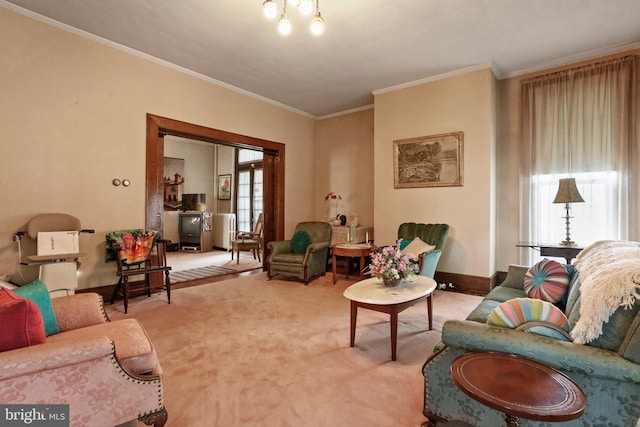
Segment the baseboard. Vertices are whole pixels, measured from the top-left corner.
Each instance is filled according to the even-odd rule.
[[[252,270],[237,272],[216,276],[202,278],[184,282],[179,282],[171,285],[171,290],[173,290],[215,282],[226,280],[233,278],[242,277],[261,273],[263,270],[259,268]],[[108,303],[111,299],[116,286],[116,284],[108,285],[90,288],[78,289],[77,288],[76,293],[97,293],[103,297],[104,301]],[[159,291],[156,289],[152,288],[152,293]]]
[[[452,282],[455,291],[484,296],[495,286],[503,281],[508,273],[499,271],[491,277],[483,277],[436,271],[434,280],[439,284],[444,283],[448,284]],[[240,277],[244,275],[257,273],[254,271],[237,274],[195,280],[190,282],[182,282],[172,285],[172,289],[177,289],[217,281],[229,279],[231,277]],[[110,301],[116,284],[105,286],[76,290],[77,293],[88,292],[94,292],[99,294],[103,297],[105,301]]]
[[[497,272],[490,277],[484,277],[436,271],[434,279],[437,283],[453,284],[455,291],[472,294],[480,295],[484,296],[495,286],[503,281],[506,276],[506,272]]]

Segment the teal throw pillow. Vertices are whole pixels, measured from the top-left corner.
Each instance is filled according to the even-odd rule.
[[[59,333],[58,323],[54,313],[48,288],[46,286],[40,279],[37,279],[30,284],[13,289],[13,291],[24,298],[31,300],[39,307],[44,321],[45,335],[48,336]]]
[[[296,231],[293,236],[291,240],[291,246],[292,252],[297,253],[305,253],[307,248],[311,242],[310,236],[307,232],[303,231]]]
[[[412,241],[413,240],[406,239],[402,239],[400,242],[399,246],[400,250],[404,250]]]

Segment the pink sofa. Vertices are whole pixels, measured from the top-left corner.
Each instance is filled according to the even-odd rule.
[[[139,322],[133,318],[110,322],[104,311],[102,297],[92,292],[51,299],[60,333],[46,337],[46,343],[7,351],[0,352],[0,404],[69,404],[70,427],[96,426],[112,427],[132,420],[138,419],[146,424],[161,427],[166,423],[167,413],[164,407],[161,370],[154,348]]]

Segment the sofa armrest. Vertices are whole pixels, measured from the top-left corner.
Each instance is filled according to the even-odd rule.
[[[41,371],[57,369],[61,367],[73,365],[107,356],[114,352],[113,342],[105,336],[71,341],[64,341],[43,344],[7,351],[0,353],[0,381],[25,375],[36,373]]]
[[[109,321],[104,309],[102,297],[96,293],[80,293],[76,294],[52,299],[52,304],[56,317],[60,331],[62,332],[107,322]]]
[[[622,381],[640,383],[640,365],[625,359],[614,352],[593,347],[554,339],[539,335],[510,329],[490,326],[478,322],[451,320],[443,324],[442,340],[447,346],[464,349],[468,352],[479,351],[493,351],[513,354],[532,359],[565,372],[577,371],[586,375]]]
[[[71,407],[69,425],[97,425],[112,426],[138,419],[148,425],[164,426],[168,415],[163,404],[162,380],[160,375],[133,375],[124,370],[116,359],[114,345],[108,337],[100,336],[82,339],[47,343],[0,353],[0,401],[5,404],[15,404],[27,402],[33,404],[48,404],[52,403],[67,404]]]
[[[529,269],[527,266],[511,264],[508,268],[507,276],[503,282],[498,285],[500,286],[507,287],[517,289],[524,290],[524,279],[525,275]]]

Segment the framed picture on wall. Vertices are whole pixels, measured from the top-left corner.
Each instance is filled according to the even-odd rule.
[[[218,175],[218,200],[229,200],[231,197],[231,174]]]
[[[463,132],[448,133],[393,141],[394,181],[394,188],[442,187],[449,186],[463,186]]]

